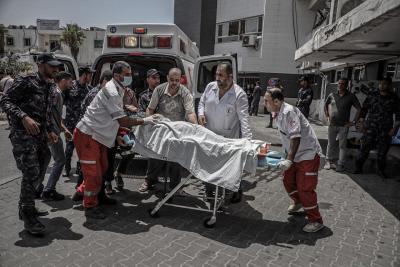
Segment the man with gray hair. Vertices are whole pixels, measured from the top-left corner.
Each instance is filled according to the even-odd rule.
[[[128,117],[124,111],[123,106],[123,101],[124,87],[130,85],[132,80],[132,74],[130,65],[127,62],[119,61],[114,64],[112,71],[113,78],[99,92],[95,97],[87,109],[83,117],[78,124],[74,132],[74,141],[77,152],[82,168],[84,178],[84,182],[77,188],[77,193],[83,194],[83,205],[85,209],[85,216],[97,219],[104,219],[105,215],[98,207],[98,196],[102,187],[102,178],[108,167],[107,152],[107,148],[113,147],[120,127],[131,127],[137,125],[154,123],[155,119],[151,116],[143,119]]]
[[[146,112],[147,115],[151,115],[157,112],[159,114],[173,121],[185,121],[185,119],[194,124],[197,124],[197,118],[194,109],[193,98],[191,93],[185,86],[180,83],[182,73],[179,68],[173,68],[169,70],[167,78],[168,82],[160,85],[155,88]],[[144,192],[148,191],[156,183],[159,172],[169,169],[168,175],[170,179],[170,187],[171,189],[178,185],[181,179],[181,167],[178,163],[159,160],[151,159],[149,161],[145,182],[140,186],[139,191]]]

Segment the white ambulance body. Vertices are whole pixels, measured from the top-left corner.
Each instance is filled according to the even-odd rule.
[[[104,70],[111,69],[114,63],[121,60],[128,62],[131,66],[133,70],[133,82],[131,87],[134,88],[137,94],[147,89],[146,78],[146,74],[147,70],[154,68],[160,72],[161,83],[166,82],[166,76],[171,68],[176,67],[182,70],[182,76],[181,83],[185,85],[193,93],[196,103],[196,112],[198,101],[208,82],[214,81],[215,67],[219,62],[230,62],[236,71],[236,59],[230,55],[224,56],[219,56],[199,57],[199,51],[197,47],[177,25],[171,24],[131,23],[133,24],[113,24],[107,26],[103,47],[103,53],[95,61],[92,68],[96,70],[92,83],[95,86],[98,82],[101,74]],[[234,72],[234,78],[236,81],[236,72]]]

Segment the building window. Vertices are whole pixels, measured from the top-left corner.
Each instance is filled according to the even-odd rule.
[[[389,77],[393,78],[395,76],[396,70],[396,62],[390,62],[392,63],[388,63],[386,67],[386,76]]]
[[[24,46],[29,46],[30,48],[31,44],[31,39],[29,38],[24,38]]]
[[[396,65],[396,71],[394,77],[395,80],[400,80],[400,61],[398,61]]]
[[[7,46],[14,46],[14,38],[12,37],[6,37],[6,42]]]
[[[219,43],[237,41],[242,40],[243,35],[248,34],[253,34],[262,35],[262,30],[263,16],[255,16],[257,17],[242,18],[244,19],[224,22],[217,24],[217,31],[216,42]]]
[[[187,53],[186,43],[181,39],[179,37],[180,43],[180,51],[185,54]]]
[[[94,40],[94,48],[103,48],[103,40]]]
[[[259,16],[258,19],[258,32],[261,33],[262,33],[263,23],[263,16]]]
[[[229,31],[228,35],[231,36],[238,36],[239,34],[239,21],[232,21],[234,22],[229,22]]]
[[[258,19],[257,17],[253,17],[245,20],[245,33],[257,33],[258,31]]]

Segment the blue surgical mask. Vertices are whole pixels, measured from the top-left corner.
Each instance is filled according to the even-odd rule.
[[[122,82],[121,83],[122,85],[126,87],[127,86],[131,85],[132,81],[132,77],[130,76],[124,76],[124,78]]]

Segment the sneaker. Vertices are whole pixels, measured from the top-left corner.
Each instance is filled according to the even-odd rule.
[[[97,207],[93,207],[91,208],[85,208],[85,215],[87,218],[98,219],[105,219],[106,217],[106,215]]]
[[[36,208],[36,216],[40,217],[45,216],[46,216],[50,213],[46,210],[42,210],[36,207],[35,210]]]
[[[330,170],[331,168],[331,163],[328,161],[327,161],[324,167],[325,170]]]
[[[78,202],[83,200],[83,194],[79,193],[81,192],[76,191],[73,195],[71,199],[72,199],[73,202]]]
[[[337,165],[336,170],[336,172],[344,172],[345,170],[344,166],[342,165]]]
[[[105,193],[111,195],[109,194],[114,194],[115,192],[112,187],[112,186],[111,182],[106,182],[105,187]]]
[[[303,227],[303,231],[309,233],[313,233],[319,231],[324,228],[324,225],[318,222],[311,222],[307,224]]]
[[[302,204],[300,203],[296,203],[298,204],[293,204],[289,205],[288,210],[287,210],[289,215],[293,214],[297,212],[301,209],[302,209]]]
[[[42,199],[45,201],[59,201],[64,200],[65,196],[59,193],[55,190],[50,190],[52,191],[44,191],[42,194]]]

